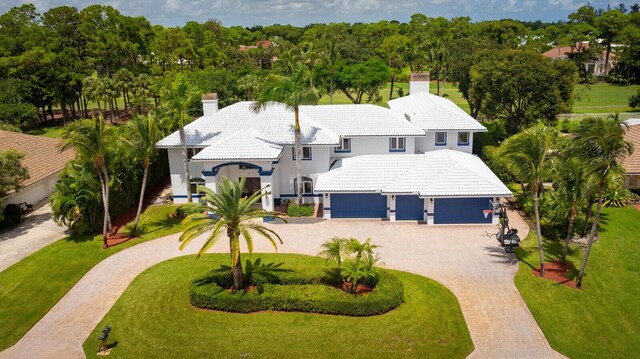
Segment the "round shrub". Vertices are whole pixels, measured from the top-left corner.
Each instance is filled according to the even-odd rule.
[[[254,278],[254,284],[258,286],[258,290],[233,293],[226,289],[232,282],[231,272],[218,272],[195,281],[190,288],[190,300],[192,305],[201,308],[244,313],[266,310],[307,312],[351,316],[367,316],[383,314],[399,306],[403,302],[404,288],[402,282],[390,273],[386,271],[380,271],[379,279],[377,285],[371,292],[354,295],[333,286],[329,283],[335,279],[328,274],[289,272],[284,275],[278,274],[278,284],[266,278]]]
[[[12,219],[14,223],[20,223],[22,218],[22,211],[19,205],[15,204],[9,204],[5,207],[4,212],[4,217],[7,217]]]
[[[291,217],[308,217],[313,216],[314,212],[314,206],[310,204],[304,204],[301,206],[299,206],[295,204],[290,204],[287,209],[287,215]]]

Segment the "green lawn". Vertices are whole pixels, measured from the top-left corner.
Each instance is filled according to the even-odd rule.
[[[192,281],[209,270],[229,261],[228,254],[208,254],[196,260],[194,256],[182,257],[161,263],[147,270],[137,277],[83,344],[87,357],[96,357],[97,338],[100,329],[107,325],[113,326],[109,343],[117,343],[109,356],[115,358],[155,358],[160,357],[199,358],[208,357],[231,358],[373,358],[416,357],[464,358],[472,351],[473,346],[455,296],[443,286],[427,278],[403,272],[392,272],[403,282],[405,289],[405,302],[398,308],[382,315],[369,317],[357,317],[287,312],[262,312],[243,314],[196,309],[189,304],[189,286]],[[253,259],[261,258],[266,262],[284,262],[283,268],[300,269],[310,266],[323,266],[325,261],[316,257],[286,254],[254,254]]]
[[[628,100],[631,95],[635,94],[640,86],[623,86],[613,85],[603,82],[590,85],[578,85],[575,92],[583,94],[583,98],[579,101],[575,101],[573,108],[573,113],[608,113],[627,112],[632,110],[628,105]]]
[[[535,277],[531,274],[532,266],[539,267],[535,235],[532,231],[523,244],[523,248],[517,252],[521,261],[515,282],[526,302],[553,348],[571,358],[637,358],[640,351],[640,211],[630,207],[618,209],[604,209],[603,214],[604,225],[602,231],[602,239],[594,244],[589,260],[582,290],[575,290],[548,280]],[[561,244],[554,241],[545,241],[547,259],[559,259],[561,251]],[[583,251],[574,247],[569,260],[579,269]],[[572,276],[578,274],[576,269]]]
[[[64,130],[64,126],[55,126],[51,127],[43,127],[35,129],[30,130],[26,132],[27,134],[40,136],[52,138],[59,138],[61,137]]]
[[[82,236],[73,235],[49,245],[29,256],[0,273],[0,333],[0,350],[7,348],[16,342],[38,321],[73,287],[80,278],[96,264],[111,255],[136,244],[183,230],[179,220],[171,216],[175,209],[173,205],[151,206],[143,213],[140,225],[142,236],[137,239],[103,250],[101,236],[86,235]]]

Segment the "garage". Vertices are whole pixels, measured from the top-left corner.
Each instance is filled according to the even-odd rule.
[[[331,194],[331,218],[387,218],[387,197],[376,193],[374,194],[369,193],[367,194]]]
[[[400,195],[396,197],[396,220],[424,220],[424,200],[418,196]]]
[[[460,224],[464,223],[475,224],[483,224],[492,222],[492,213],[485,218],[483,211],[491,208],[491,198],[436,198],[434,206],[434,224]]]

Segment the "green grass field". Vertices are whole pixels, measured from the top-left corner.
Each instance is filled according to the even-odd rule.
[[[262,312],[243,314],[204,310],[192,307],[189,302],[189,286],[192,281],[212,269],[229,262],[228,254],[208,254],[196,260],[194,256],[182,257],[158,264],[137,277],[83,344],[88,358],[96,358],[97,336],[101,328],[109,324],[113,327],[109,343],[117,343],[109,356],[115,358],[199,358],[208,357],[231,358],[399,358],[464,358],[472,351],[473,347],[466,325],[455,296],[443,286],[427,278],[404,272],[392,271],[403,283],[405,288],[405,302],[400,307],[381,315],[369,317],[355,317],[289,312]],[[287,254],[254,254],[252,259],[262,258],[264,262],[284,263],[282,268],[301,269],[310,266],[325,266],[324,260],[317,257]]]
[[[60,126],[54,126],[52,127],[43,127],[35,129],[30,130],[26,132],[27,134],[40,136],[52,138],[59,138],[61,137],[64,130],[64,127]]]
[[[0,351],[14,344],[58,302],[77,282],[87,272],[96,264],[111,255],[131,246],[156,238],[181,231],[183,227],[178,219],[172,217],[175,206],[167,205],[165,206],[150,206],[142,215],[140,223],[141,237],[105,250],[102,249],[102,239],[100,235],[69,236],[43,248],[10,267],[0,273],[0,334]]]
[[[640,211],[631,207],[616,209],[604,209],[603,217],[602,239],[594,244],[587,267],[582,290],[575,290],[554,282],[533,276],[531,270],[539,265],[535,235],[533,230],[522,244],[523,246],[517,253],[521,263],[515,279],[515,283],[552,347],[567,356],[573,358],[637,358],[640,351]],[[559,242],[546,240],[545,247],[547,260],[559,259],[562,247]],[[579,268],[583,251],[574,246],[569,261]],[[576,270],[571,273],[571,278],[578,274]]]
[[[582,97],[574,102],[573,113],[606,113],[627,112],[632,110],[628,105],[628,101],[629,97],[636,93],[640,86],[636,85],[628,86],[621,86],[608,84],[603,82],[590,85],[578,85],[575,91],[576,95]]]

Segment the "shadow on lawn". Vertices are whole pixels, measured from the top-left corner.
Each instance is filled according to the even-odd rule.
[[[138,237],[162,230],[167,230],[175,226],[180,224],[182,220],[171,216],[166,216],[168,217],[158,219],[150,222],[140,223],[137,230],[137,237]],[[133,227],[133,221],[124,226],[121,233],[128,235],[131,231]]]

